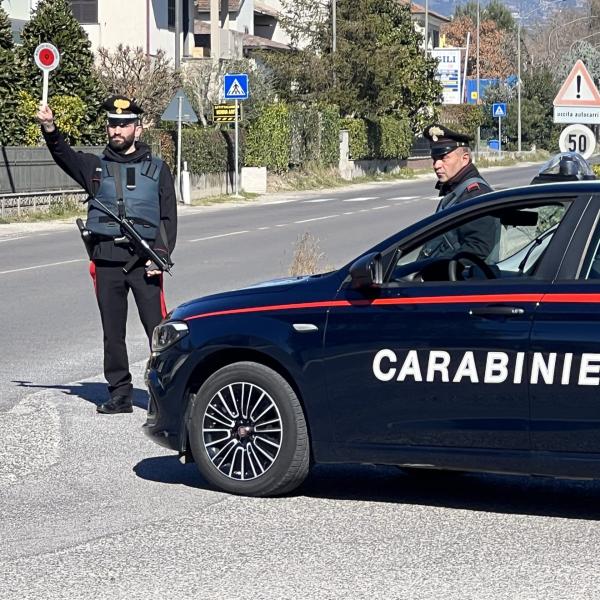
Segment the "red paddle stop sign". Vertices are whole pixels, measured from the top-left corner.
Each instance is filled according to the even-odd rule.
[[[44,71],[52,71],[58,66],[60,59],[59,53],[56,47],[49,43],[42,43],[36,47],[34,54],[34,59],[37,66]]]

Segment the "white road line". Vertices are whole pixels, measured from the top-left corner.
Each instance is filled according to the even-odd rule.
[[[29,238],[27,237],[32,237],[29,235],[22,235],[24,236],[19,236],[7,238],[0,239],[0,243],[14,241]]]
[[[381,205],[383,206],[374,207],[370,210],[378,210],[387,208],[391,205]]]
[[[343,201],[346,202],[360,202],[378,199],[380,198],[377,196],[375,197],[360,197],[344,199]]]
[[[281,224],[277,224],[276,227],[285,227],[289,225],[288,223],[285,223]]]
[[[15,269],[10,270],[0,271],[0,275],[31,270],[57,266],[79,262],[84,262],[86,259],[75,259],[73,260],[63,261],[52,263],[50,263]]]
[[[336,214],[333,214],[335,215],[330,215],[319,217],[308,219],[296,221],[293,223],[297,224],[301,224],[316,221],[328,219],[337,217],[340,215]]]
[[[317,199],[313,199],[304,201],[304,203],[320,203],[325,202],[332,201],[335,199],[333,198],[319,198]]]
[[[355,211],[351,211],[349,212],[345,212],[342,214],[347,215],[351,215],[355,214]]]
[[[262,227],[259,227],[257,230],[261,231],[270,229],[270,227],[266,226]]]
[[[220,238],[249,233],[249,231],[247,230],[240,230],[242,231],[238,231],[222,234],[189,240],[191,242],[196,242],[203,241]]]
[[[404,201],[417,199],[420,197],[416,196],[398,196],[400,197],[395,197],[389,198],[386,200],[395,201]]]
[[[271,205],[276,205],[289,203],[298,201],[295,199],[290,199],[292,200],[288,200],[274,201],[266,203],[266,204]]]

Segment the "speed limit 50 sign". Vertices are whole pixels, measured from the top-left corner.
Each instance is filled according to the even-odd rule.
[[[594,152],[596,144],[596,137],[592,130],[587,126],[580,124],[574,124],[566,127],[561,133],[559,140],[559,147],[562,152],[577,152],[586,159],[590,158]]]

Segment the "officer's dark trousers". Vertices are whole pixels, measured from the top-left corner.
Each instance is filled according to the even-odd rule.
[[[90,266],[90,272],[92,276],[101,317],[104,337],[104,372],[111,397],[132,394],[132,385],[126,345],[126,324],[128,308],[128,292],[132,290],[141,320],[147,335],[150,341],[154,329],[166,314],[162,284],[163,275],[147,277],[141,263],[125,275],[122,270],[123,264],[100,261],[93,261]]]

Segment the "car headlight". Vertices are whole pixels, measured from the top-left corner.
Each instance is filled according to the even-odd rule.
[[[160,352],[166,349],[188,334],[189,330],[188,326],[185,322],[177,321],[162,323],[156,327],[153,332],[152,339],[151,348],[153,352]]]

